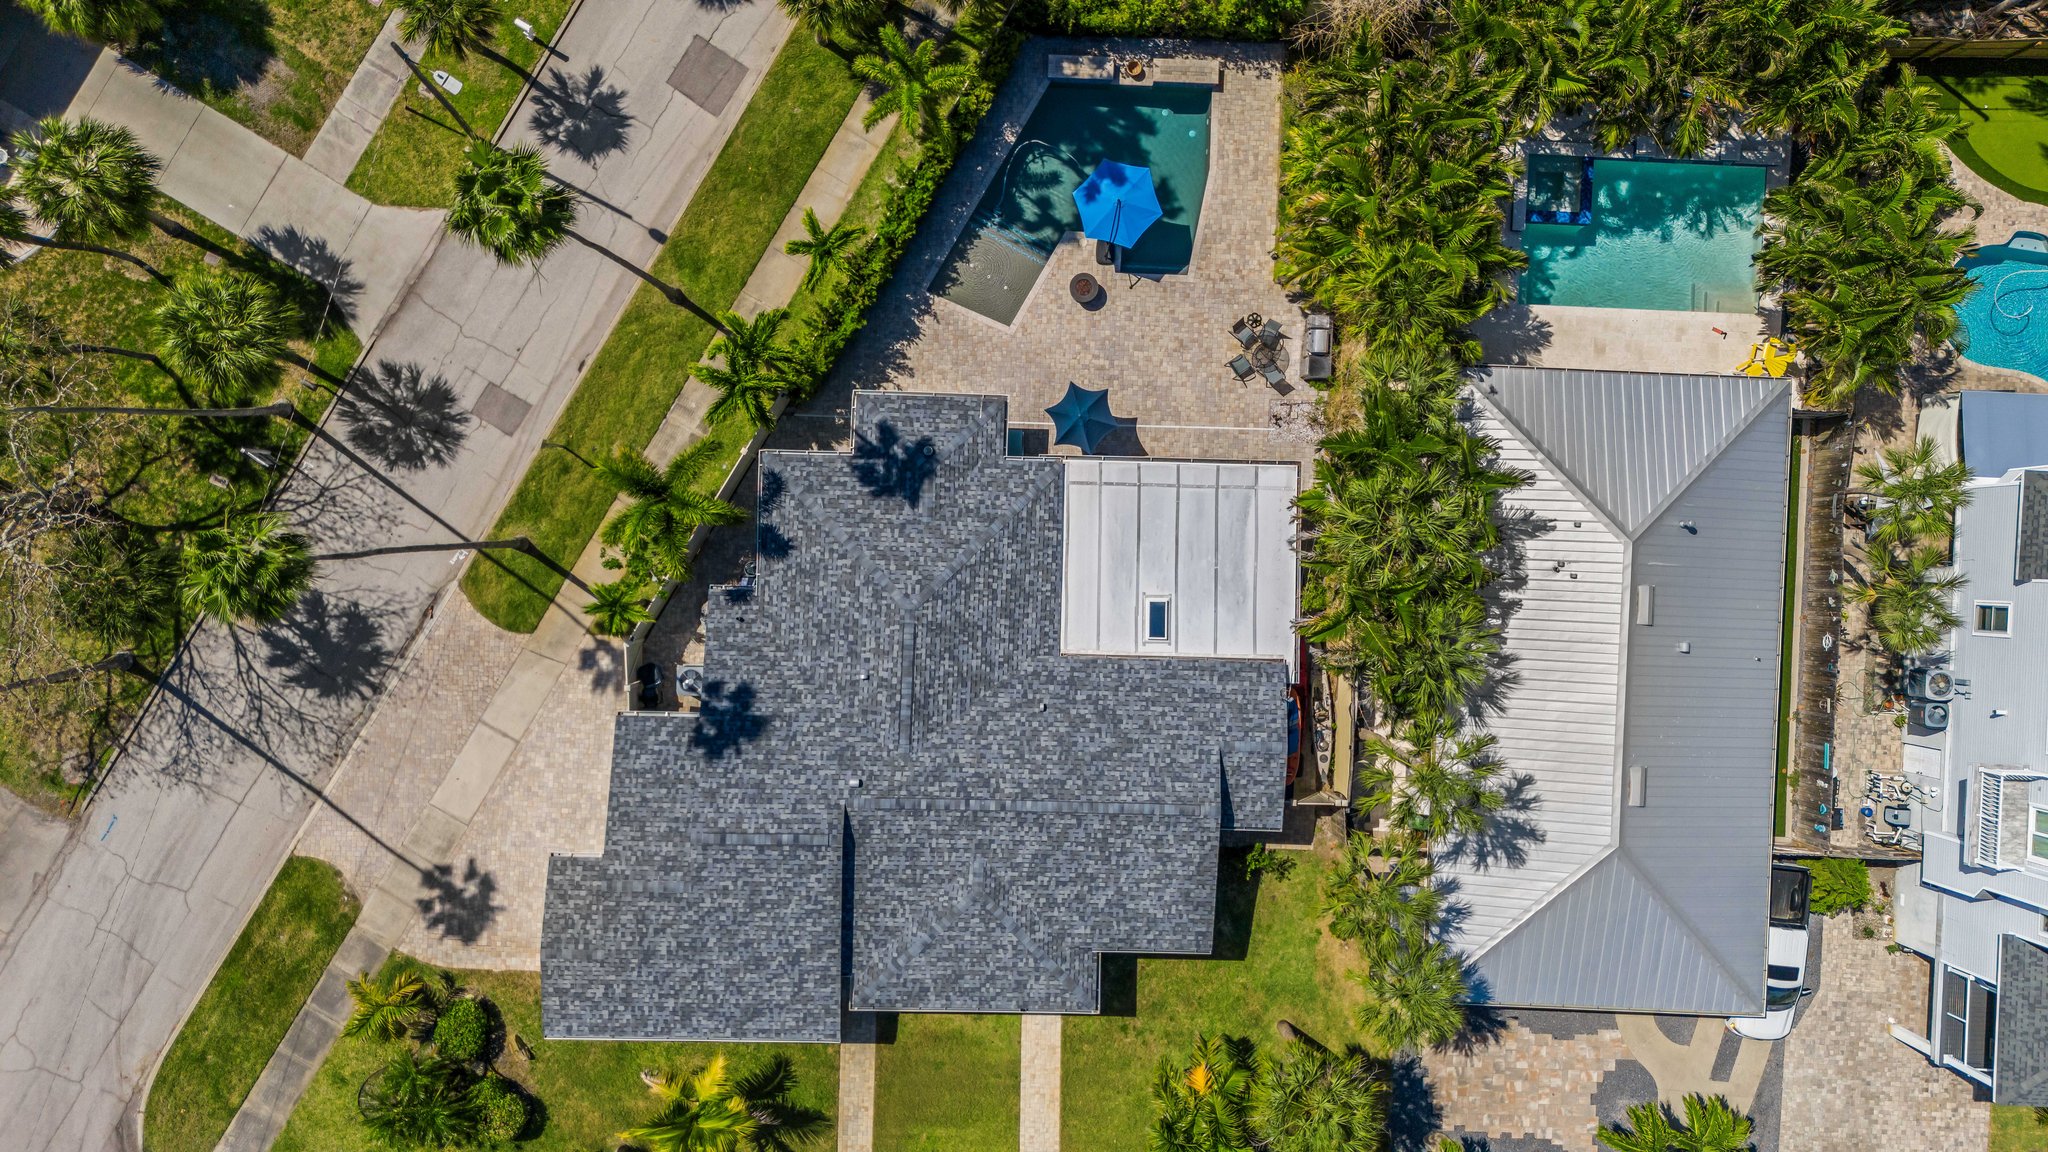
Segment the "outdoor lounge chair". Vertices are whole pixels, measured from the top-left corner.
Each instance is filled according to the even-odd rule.
[[[1277,388],[1286,383],[1285,373],[1277,362],[1266,365],[1260,372],[1268,384]]]
[[[1254,314],[1234,322],[1230,332],[1243,348],[1250,350],[1256,341],[1258,330],[1258,316]]]
[[[1257,371],[1251,360],[1242,354],[1233,358],[1228,364],[1239,382],[1242,383],[1250,379]]]

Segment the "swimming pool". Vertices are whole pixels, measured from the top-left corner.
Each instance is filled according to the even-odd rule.
[[[1522,303],[1746,313],[1757,305],[1752,266],[1765,187],[1765,169],[1755,166],[1681,162],[1594,159],[1588,172],[1581,157],[1536,156],[1528,160],[1529,222],[1521,235],[1529,264],[1521,278],[1519,297]]]
[[[1082,228],[1072,192],[1103,159],[1150,167],[1163,215],[1123,256],[1124,269],[1145,275],[1183,272],[1189,264],[1208,175],[1211,90],[1202,86],[1049,85],[931,284],[933,293],[1005,324],[1012,322],[1062,236]]]
[[[1955,342],[1964,357],[1981,364],[2020,371],[2048,380],[2048,238],[2035,233],[2017,232],[2003,245],[1982,246],[1975,255],[1958,262],[1976,286],[1958,308],[1959,337]]]

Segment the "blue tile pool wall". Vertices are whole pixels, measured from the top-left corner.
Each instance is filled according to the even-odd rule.
[[[1163,215],[1123,257],[1124,269],[1144,274],[1175,274],[1188,268],[1208,177],[1211,91],[1203,87],[1052,84],[1047,88],[931,284],[932,292],[1005,324],[1012,322],[1063,234],[1081,230],[1072,192],[1103,159],[1151,167]]]
[[[1570,222],[1545,221],[1532,209],[1522,239],[1529,265],[1521,277],[1519,298],[1522,303],[1683,311],[1746,312],[1756,307],[1753,264],[1767,171],[1759,166],[1688,162],[1593,159],[1588,198]]]
[[[1529,191],[1526,219],[1530,223],[1586,225],[1592,223],[1594,158],[1590,157],[1551,155],[1539,155],[1528,158],[1526,183]]]
[[[1959,262],[1975,286],[1958,308],[1959,332],[1956,344],[1964,357],[1976,363],[2023,372],[2048,380],[2048,244],[2035,234],[2016,234],[2007,244],[1981,247],[1975,255]]]

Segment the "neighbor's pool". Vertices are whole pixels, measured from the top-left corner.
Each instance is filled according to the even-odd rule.
[[[1538,155],[1528,160],[1529,219],[1522,236],[1529,263],[1521,278],[1519,298],[1522,303],[1746,313],[1757,305],[1752,266],[1765,187],[1765,169],[1755,166],[1678,162],[1594,159],[1588,174],[1580,157]]]
[[[1956,343],[1965,357],[1980,364],[2020,371],[2048,380],[2048,237],[2023,232],[2014,234],[2005,244],[1985,246],[1959,263],[1977,286],[1957,309],[1961,331]]]
[[[1203,86],[1049,85],[932,283],[932,292],[1005,324],[1012,322],[1063,234],[1081,230],[1072,192],[1103,159],[1151,168],[1163,215],[1123,257],[1124,269],[1141,274],[1177,273],[1188,267],[1208,176],[1211,91]]]

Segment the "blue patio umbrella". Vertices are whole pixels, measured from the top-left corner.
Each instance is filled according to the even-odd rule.
[[[1076,445],[1085,453],[1092,453],[1105,435],[1117,427],[1117,422],[1110,412],[1106,390],[1086,389],[1070,382],[1067,392],[1056,404],[1045,410],[1055,424],[1055,443]]]
[[[1073,194],[1086,236],[1122,247],[1132,246],[1162,215],[1150,168],[1104,160]]]

